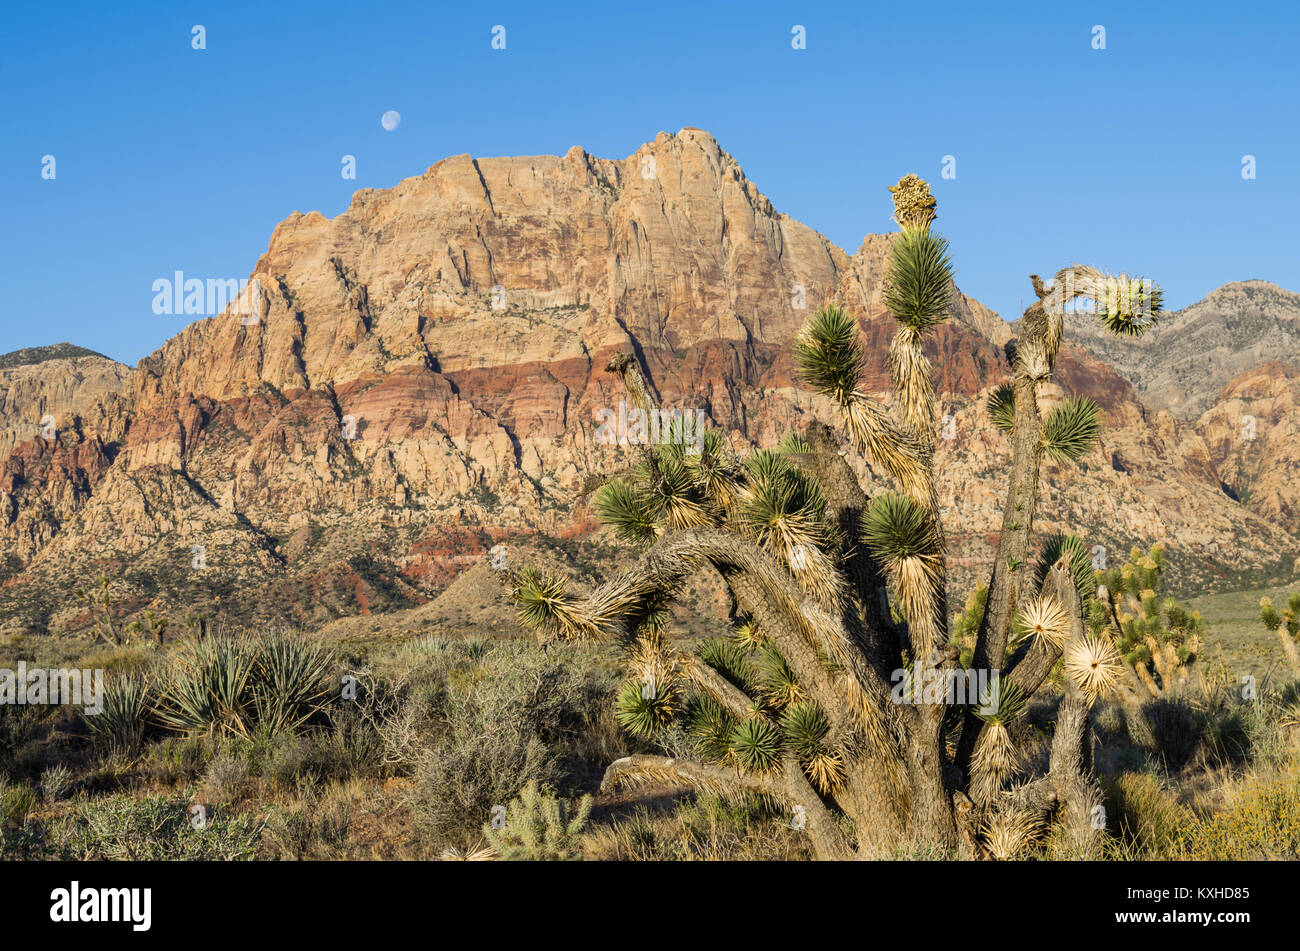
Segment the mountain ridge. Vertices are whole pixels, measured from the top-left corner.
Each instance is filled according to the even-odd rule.
[[[624,159],[599,159],[575,147],[563,156],[481,159],[453,155],[386,190],[361,189],[339,217],[294,213],[278,225],[250,275],[254,322],[232,311],[191,323],[137,364],[120,385],[77,409],[52,441],[33,435],[0,456],[0,543],[17,559],[0,590],[0,628],[84,630],[85,610],[53,593],[101,572],[111,574],[122,612],[155,608],[308,625],[425,604],[496,544],[524,538],[587,539],[596,527],[584,488],[627,467],[628,452],[599,443],[596,416],[626,397],[603,367],[614,352],[635,352],[662,406],[700,409],[739,449],[768,444],[815,418],[834,421],[832,409],[798,386],[790,351],[792,336],[818,305],[834,300],[858,316],[867,357],[863,386],[878,393],[888,388],[887,351],[895,323],[883,307],[882,281],[891,235],[868,235],[852,255],[775,208],[707,132],[661,134]],[[1046,402],[1077,392],[1096,398],[1108,418],[1102,445],[1075,470],[1048,465],[1041,530],[1080,530],[1112,549],[1174,537],[1171,557],[1192,584],[1224,584],[1239,576],[1290,571],[1300,546],[1293,535],[1228,496],[1209,448],[1191,423],[1144,405],[1129,382],[1069,337]],[[926,346],[955,436],[937,448],[957,581],[970,585],[993,554],[1008,447],[983,413],[982,398],[1010,372],[1004,347],[1013,330],[992,311],[957,291],[952,321],[937,328]],[[857,460],[865,485],[883,487],[868,465]]]

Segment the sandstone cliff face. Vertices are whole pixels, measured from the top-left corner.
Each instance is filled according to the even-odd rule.
[[[1295,534],[1300,533],[1300,370],[1273,360],[1239,375],[1226,386],[1213,407],[1198,420],[1197,426],[1209,450],[1210,457],[1223,484],[1253,512]]]
[[[119,399],[109,393],[84,410],[56,445],[25,441],[7,458],[0,490],[0,543],[18,553],[24,570],[0,589],[0,610],[27,626],[74,627],[85,620],[57,594],[60,584],[104,569],[113,576],[126,609],[169,604],[310,624],[425,601],[499,542],[527,532],[579,538],[595,528],[581,488],[628,465],[628,450],[597,442],[597,414],[624,397],[603,367],[614,351],[636,352],[664,408],[700,409],[740,447],[769,444],[829,410],[796,385],[789,347],[796,330],[823,301],[840,301],[860,316],[869,355],[868,384],[883,391],[892,321],[880,303],[888,236],[872,235],[851,255],[774,208],[708,134],[689,129],[662,135],[624,160],[601,160],[575,148],[562,157],[449,158],[389,190],[362,190],[339,218],[295,214],[278,226],[252,273],[253,317],[230,313],[191,324],[138,365]],[[1069,350],[1058,375],[1061,392],[1086,392],[1103,404],[1109,425],[1105,446],[1078,470],[1053,474],[1043,518],[1121,546],[1166,538],[1194,581],[1264,568],[1298,543],[1225,495],[1204,442],[1172,415],[1147,411],[1126,381],[1083,350]],[[928,344],[955,437],[939,451],[959,584],[968,584],[992,553],[1008,448],[983,418],[982,395],[1009,374],[1003,347],[1012,331],[994,312],[960,295],[953,318]]]
[[[122,393],[131,372],[128,367],[98,355],[49,358],[42,350],[58,353],[58,348],[37,348],[0,357],[0,460],[6,459],[18,444],[67,426],[73,417],[84,415],[100,396]]]

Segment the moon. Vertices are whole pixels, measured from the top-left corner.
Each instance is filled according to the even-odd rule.
[[[381,125],[387,131],[394,131],[399,125],[401,121],[400,113],[394,110],[389,110],[382,115],[381,120]]]

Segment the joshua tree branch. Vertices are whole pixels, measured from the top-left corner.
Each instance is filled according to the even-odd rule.
[[[847,461],[841,453],[829,428],[820,422],[813,422],[804,434],[813,451],[792,458],[813,475],[824,492],[827,502],[827,514],[846,539],[841,554],[853,582],[863,617],[864,650],[881,675],[886,677],[901,664],[900,644],[888,608],[886,583],[880,568],[864,547],[854,541],[860,529],[861,517],[869,501]]]
[[[754,715],[755,701],[711,667],[694,656],[687,655],[684,659],[685,673],[696,686],[719,702],[728,712],[740,719],[744,719]]]

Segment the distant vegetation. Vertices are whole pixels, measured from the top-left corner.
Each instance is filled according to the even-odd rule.
[[[98,357],[109,359],[102,354],[67,342],[57,344],[30,348],[24,348],[0,355],[0,369],[6,369],[20,366],[37,364],[52,360],[86,357]]]

